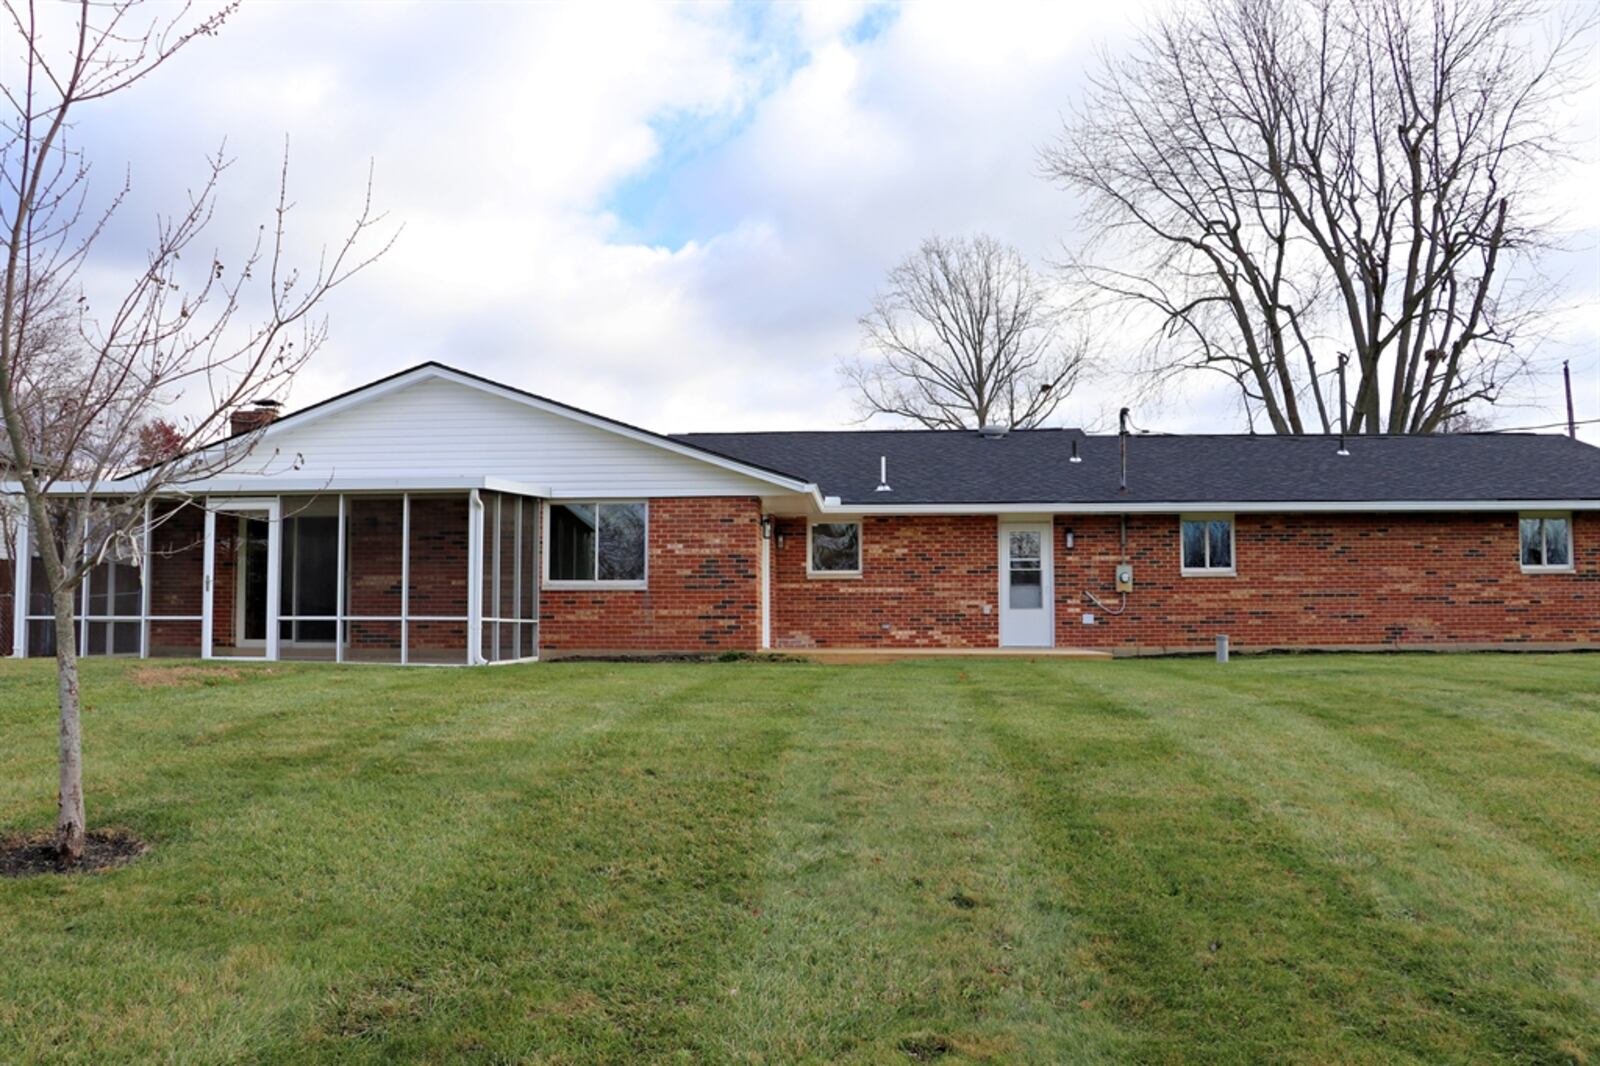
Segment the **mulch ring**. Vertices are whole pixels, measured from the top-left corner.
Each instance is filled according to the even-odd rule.
[[[127,830],[111,828],[88,832],[84,851],[78,862],[70,865],[63,864],[54,848],[54,832],[49,830],[14,836],[0,843],[0,877],[22,878],[44,874],[77,874],[92,873],[128,865],[149,849],[145,842]]]

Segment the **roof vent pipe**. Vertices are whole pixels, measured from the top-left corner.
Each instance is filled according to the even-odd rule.
[[[1335,455],[1346,456],[1350,454],[1346,445],[1347,426],[1346,385],[1345,367],[1348,361],[1348,354],[1341,352],[1338,357],[1338,369],[1340,392],[1340,434],[1339,447]]]
[[[1008,431],[1008,426],[997,424],[986,424],[979,427],[979,431],[982,436],[988,439],[998,439],[1004,437]]]
[[[886,465],[886,456],[880,456],[880,479],[875,491],[880,492],[888,492],[893,490],[887,482]]]
[[[1120,463],[1121,468],[1120,479],[1120,492],[1127,493],[1128,439],[1129,434],[1128,423],[1130,410],[1125,407],[1120,410],[1119,419]]]
[[[1072,463],[1081,463],[1082,459],[1079,453],[1078,442],[1075,437],[1071,442],[1071,454],[1069,460]]]

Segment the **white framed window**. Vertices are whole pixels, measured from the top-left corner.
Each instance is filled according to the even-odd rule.
[[[1565,572],[1574,570],[1571,518],[1569,513],[1524,513],[1519,516],[1519,553],[1521,568],[1524,572]]]
[[[1180,571],[1185,576],[1231,576],[1236,574],[1235,561],[1234,521],[1232,515],[1216,514],[1192,514],[1180,516]]]
[[[858,577],[862,575],[862,524],[858,519],[807,522],[807,573],[809,577],[841,578]]]
[[[603,586],[640,589],[647,586],[648,508],[647,501],[550,501],[545,508],[546,518],[545,582],[550,588]]]

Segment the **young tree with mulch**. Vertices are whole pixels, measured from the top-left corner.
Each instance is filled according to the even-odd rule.
[[[229,162],[221,153],[207,160],[199,186],[185,195],[175,213],[160,218],[143,263],[118,295],[89,302],[84,273],[92,263],[98,278],[110,268],[95,256],[96,244],[129,191],[126,181],[98,206],[90,200],[90,158],[70,134],[83,111],[129,91],[190,44],[220,32],[237,4],[194,19],[186,8],[146,15],[141,0],[38,8],[5,0],[4,108],[0,148],[0,240],[6,263],[0,289],[0,404],[11,477],[18,482],[52,608],[59,711],[59,787],[54,849],[66,866],[83,856],[86,834],[74,594],[89,571],[139,542],[149,502],[232,465],[249,453],[259,434],[231,438],[224,447],[194,451],[225,436],[229,413],[247,401],[278,397],[327,336],[326,319],[314,314],[328,294],[385,253],[396,234],[372,243],[383,218],[371,210],[371,185],[351,228],[308,272],[287,263],[284,248],[290,209],[286,152],[272,219],[235,261],[225,263],[197,245],[213,216],[216,192]],[[183,419],[152,421],[158,408],[181,397],[187,402]],[[153,460],[132,479],[117,479]]]

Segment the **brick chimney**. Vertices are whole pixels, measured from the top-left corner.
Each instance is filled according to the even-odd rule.
[[[230,414],[230,430],[233,435],[240,435],[263,428],[279,418],[281,404],[277,400],[265,399],[257,399],[248,407],[242,407]]]

